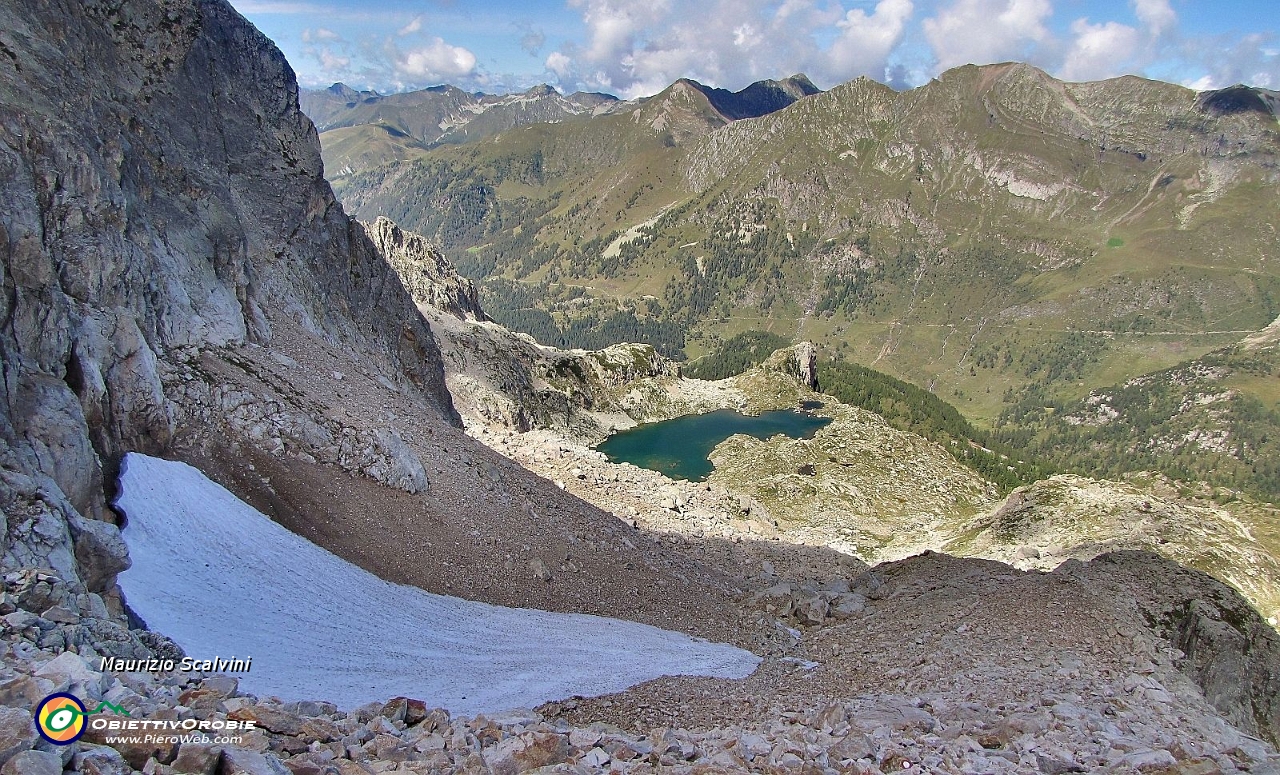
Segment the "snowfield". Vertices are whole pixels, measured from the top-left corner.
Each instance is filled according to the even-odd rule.
[[[171,637],[194,659],[252,657],[252,671],[239,676],[243,691],[289,700],[328,700],[345,709],[398,696],[413,697],[462,715],[532,707],[553,699],[611,693],[663,675],[697,675],[739,679],[753,672],[760,659],[744,650],[637,623],[601,617],[506,608],[439,595],[385,581],[290,532],[187,465],[130,453],[124,461],[116,505],[128,516],[124,533],[133,567],[118,577],[130,608],[152,629]]]

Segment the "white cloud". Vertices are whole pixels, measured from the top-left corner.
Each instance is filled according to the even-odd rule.
[[[403,37],[420,31],[423,26],[423,20],[421,16],[417,16],[407,24],[398,30],[397,35]]]
[[[573,64],[570,57],[561,52],[557,51],[551,53],[547,58],[545,64],[546,69],[555,74],[558,78],[565,79],[571,74]]]
[[[1079,81],[1104,79],[1127,73],[1139,73],[1161,56],[1162,38],[1176,30],[1177,16],[1166,0],[1132,0],[1131,4],[1142,29],[1113,21],[1095,24],[1084,18],[1078,19],[1070,26],[1073,37],[1058,75],[1065,80]]]
[[[474,54],[465,48],[448,44],[437,36],[425,45],[414,48],[400,54],[394,64],[397,74],[412,79],[436,81],[471,76],[475,73],[477,60]]]
[[[1054,12],[1049,0],[957,0],[934,16],[923,21],[924,33],[937,60],[937,69],[942,70],[966,64],[984,64],[1001,61],[1026,58],[1032,46],[1050,37],[1044,22]]]
[[[326,28],[321,27],[313,29],[304,29],[301,35],[301,39],[306,43],[317,42],[324,42],[337,41],[341,40],[341,36],[337,33]]]
[[[1123,74],[1125,66],[1133,60],[1135,52],[1139,51],[1143,45],[1143,36],[1136,28],[1114,22],[1091,24],[1085,19],[1078,19],[1071,25],[1075,37],[1059,74],[1061,78],[1071,81],[1086,81],[1099,80]]]
[[[749,23],[744,23],[733,29],[733,39],[734,45],[740,48],[750,48],[758,45],[763,42],[764,38],[760,31],[758,30]]]
[[[571,7],[580,9],[587,34],[581,45],[562,45],[557,63],[562,81],[573,80],[589,88],[612,90],[625,98],[653,94],[683,76],[719,87],[737,89],[753,81],[805,71],[821,82],[840,82],[864,73],[883,79],[888,56],[903,39],[914,8],[913,0],[879,0],[873,8],[848,11],[832,0],[706,0],[697,10],[670,0],[568,0]]]
[[[333,80],[341,80],[338,76],[341,72],[347,70],[351,63],[351,58],[338,55],[327,48],[321,48],[317,53],[321,65],[325,72],[334,74]]]
[[[1219,39],[1190,39],[1181,41],[1177,51],[1178,59],[1195,64],[1202,75],[1193,80],[1184,79],[1184,84],[1198,89],[1221,88],[1239,83],[1268,88],[1280,87],[1280,58],[1269,51],[1269,46],[1274,40],[1273,36],[1257,33],[1253,33],[1233,42]]]
[[[1158,37],[1177,26],[1177,14],[1170,6],[1168,0],[1132,0],[1136,16],[1147,29],[1152,37]]]
[[[833,71],[843,74],[842,80],[862,75],[869,75],[879,78],[883,77],[888,56],[901,41],[914,10],[912,0],[880,0],[871,16],[861,9],[851,10],[836,24],[841,33],[829,51]]]

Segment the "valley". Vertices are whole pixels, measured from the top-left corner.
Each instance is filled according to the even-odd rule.
[[[1139,78],[1066,85],[1025,64],[960,67],[905,93],[861,78],[822,92],[802,74],[727,92],[684,78],[639,101],[542,87],[495,97],[446,86],[388,95],[341,86],[307,94],[279,48],[225,0],[0,2],[0,562],[0,775],[309,775],[589,773],[1262,773],[1280,770],[1280,597],[1275,498],[1275,97],[1248,87],[1200,93]],[[752,418],[800,409],[813,414],[797,433],[722,433],[711,449],[682,449],[713,468],[686,479],[607,459],[600,442],[643,424],[722,412]],[[186,670],[235,656],[244,672]],[[130,725],[184,735],[131,735]]]
[[[864,78],[740,121],[724,118],[698,86],[684,81],[649,99],[613,104],[607,114],[513,127],[477,143],[436,147],[415,161],[389,162],[361,174],[329,173],[336,194],[360,218],[384,215],[432,240],[471,281],[493,320],[555,346],[597,349],[625,341],[648,342],[674,361],[712,356],[737,333],[814,342],[823,362],[866,365],[927,390],[958,409],[984,439],[1043,469],[1114,476],[1149,469],[1273,500],[1280,494],[1273,473],[1252,465],[1279,427],[1274,365],[1264,356],[1234,374],[1216,420],[1197,417],[1241,442],[1213,449],[1171,440],[1174,407],[1133,427],[1133,418],[1092,434],[1060,421],[1104,390],[1129,395],[1134,379],[1177,394],[1166,382],[1204,358],[1221,361],[1239,340],[1280,318],[1280,271],[1275,263],[1277,123],[1264,89],[1200,93],[1137,78],[1068,85],[1024,64],[959,68],[916,90],[898,93]],[[1119,429],[1145,439],[1124,450],[1099,438]],[[342,169],[344,151],[326,142],[326,169]]]

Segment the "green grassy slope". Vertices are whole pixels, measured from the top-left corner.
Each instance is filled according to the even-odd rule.
[[[489,308],[507,322],[538,317],[568,341],[576,329],[594,345],[611,315],[684,332],[684,353],[696,358],[737,333],[756,330],[817,343],[824,358],[863,363],[924,388],[957,407],[978,430],[1043,421],[1019,406],[1072,406],[1098,388],[1173,368],[1228,346],[1280,316],[1277,217],[1280,201],[1280,127],[1275,116],[1171,85],[1129,77],[1091,84],[1064,84],[1027,65],[960,67],[921,88],[901,93],[862,78],[760,118],[725,123],[700,91],[679,85],[625,112],[512,129],[473,145],[434,149],[422,157],[332,179],[345,205],[363,219],[384,214],[437,239],[461,270],[488,289]],[[1239,394],[1255,397],[1267,380],[1237,374]]]

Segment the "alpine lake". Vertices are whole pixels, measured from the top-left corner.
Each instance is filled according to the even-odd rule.
[[[811,438],[822,428],[831,423],[832,419],[814,414],[807,410],[819,408],[822,404],[806,402],[801,408],[769,411],[756,415],[745,415],[733,410],[726,409],[647,424],[611,435],[596,447],[613,463],[625,462],[661,473],[673,479],[702,481],[714,470],[709,456],[716,447],[731,436],[738,434],[748,435],[762,440],[781,434],[797,439]]]

